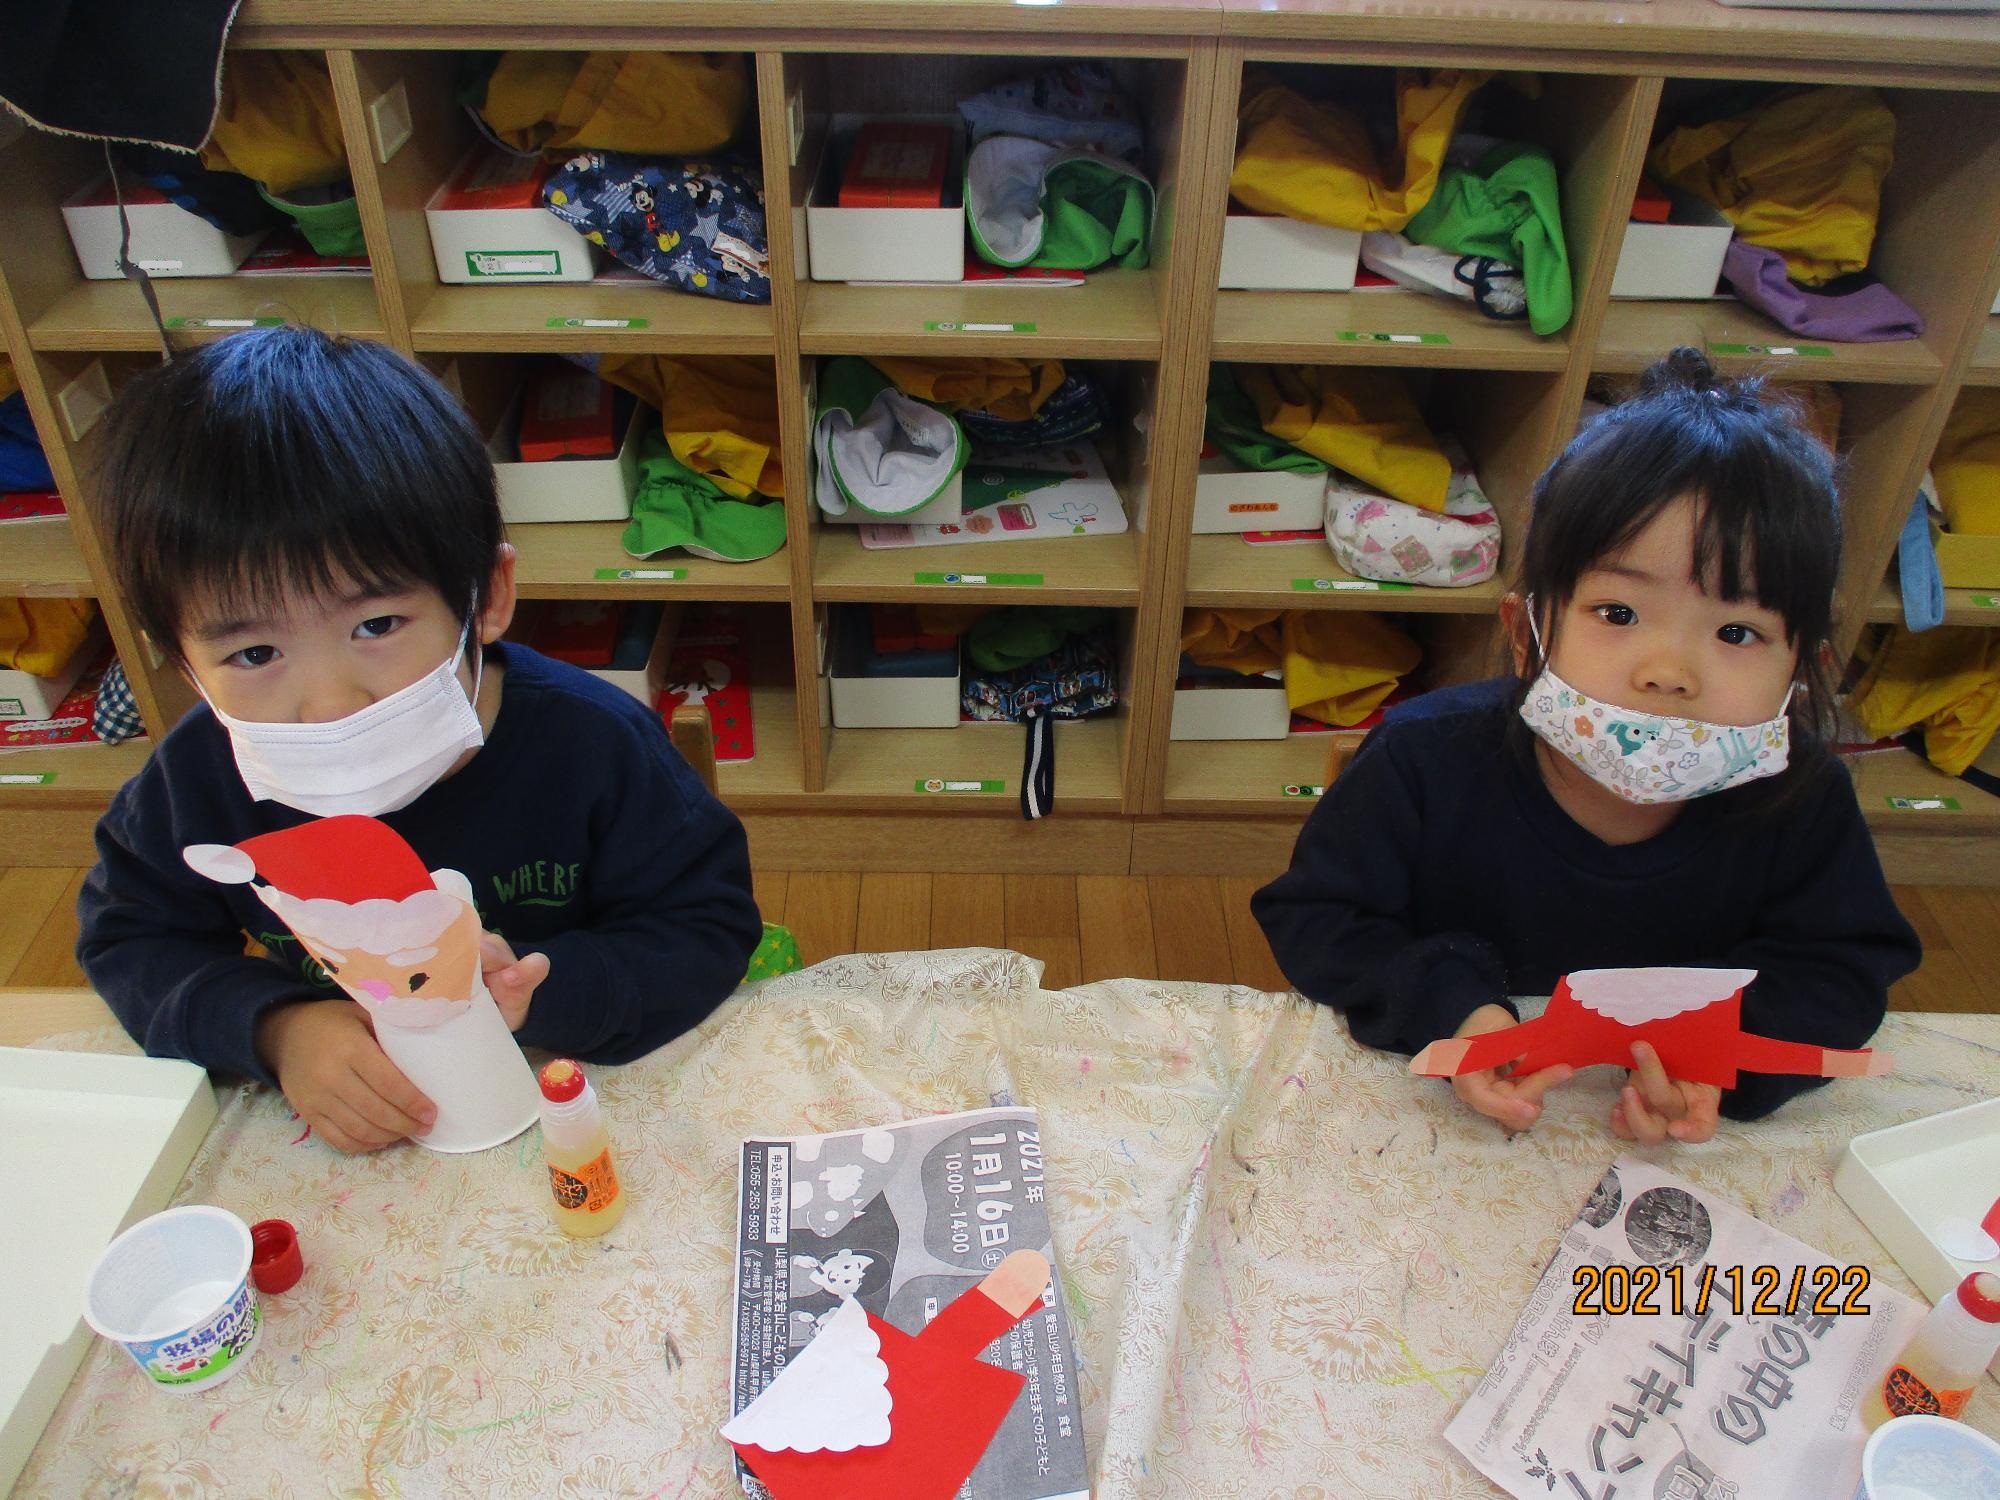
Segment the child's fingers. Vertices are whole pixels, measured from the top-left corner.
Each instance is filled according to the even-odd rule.
[[[1632,1049],[1635,1067],[1627,1084],[1636,1087],[1651,1110],[1671,1119],[1680,1118],[1685,1112],[1685,1102],[1680,1089],[1666,1073],[1656,1050],[1646,1042],[1633,1042]]]
[[[1565,1064],[1557,1064],[1531,1074],[1511,1076],[1507,1081],[1508,1090],[1517,1098],[1539,1107],[1547,1091],[1568,1081],[1573,1075],[1575,1069]]]
[[[1690,1143],[1705,1141],[1713,1137],[1719,1124],[1720,1088],[1704,1087],[1696,1091],[1694,1098],[1689,1101],[1688,1113],[1682,1119],[1669,1124],[1669,1133],[1675,1140]]]
[[[1631,1138],[1648,1145],[1661,1144],[1667,1137],[1667,1119],[1653,1112],[1637,1088],[1629,1083],[1622,1089],[1621,1100],[1626,1121],[1632,1132]]]
[[[497,934],[483,930],[480,937],[479,950],[482,971],[488,973],[505,968],[515,962],[515,956],[509,944]]]
[[[1527,1129],[1540,1114],[1540,1106],[1535,1101],[1518,1098],[1510,1084],[1497,1079],[1492,1070],[1482,1070],[1470,1074],[1460,1075],[1452,1080],[1454,1089],[1471,1108],[1512,1130]]]
[[[338,1149],[351,1154],[381,1149],[401,1136],[370,1122],[360,1110],[346,1100],[334,1099],[328,1101],[321,1114],[322,1134]]]
[[[379,1128],[393,1132],[392,1139],[418,1134],[429,1128],[437,1116],[433,1103],[405,1077],[383,1053],[358,1055],[353,1064],[355,1076],[361,1087],[346,1097],[346,1102]]]

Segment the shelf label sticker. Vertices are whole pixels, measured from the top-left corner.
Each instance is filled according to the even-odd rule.
[[[1291,579],[1291,589],[1296,592],[1413,592],[1414,585],[1403,583],[1356,579],[1308,578]]]
[[[1829,346],[1818,344],[1765,344],[1712,341],[1708,346],[1711,353],[1721,355],[1784,357],[1831,358],[1834,352]]]
[[[1985,594],[1970,595],[1970,603],[1973,607],[1984,608],[2000,608],[2000,596]]]
[[[1961,810],[1961,805],[1957,798],[1942,796],[1892,796],[1885,799],[1891,809],[1906,811],[1938,811],[1957,812]]]
[[[593,576],[596,581],[675,581],[687,577],[687,570],[670,568],[618,568],[602,567],[596,569]]]
[[[925,332],[955,333],[1036,333],[1038,328],[1035,322],[1004,322],[941,320],[924,320],[923,327]]]
[[[172,316],[165,319],[165,326],[171,330],[205,330],[224,331],[283,326],[285,319],[274,316],[264,316],[244,318]]]
[[[913,582],[919,585],[970,586],[985,587],[1040,587],[1044,585],[1045,574],[1037,573],[984,573],[930,572],[918,571],[913,576]]]
[[[915,781],[915,789],[918,793],[933,794],[991,794],[1005,792],[1005,780],[994,779],[982,780],[935,778],[926,778]]]
[[[41,773],[0,773],[0,786],[33,785],[48,785],[55,782],[57,773],[51,772]]]
[[[1402,345],[1447,345],[1451,342],[1446,334],[1431,332],[1394,332],[1337,330],[1336,341],[1347,343],[1368,343]]]
[[[1324,786],[1312,784],[1286,784],[1282,789],[1282,794],[1288,798],[1317,798],[1323,795]]]
[[[552,329],[641,330],[650,327],[647,319],[634,317],[614,318],[565,317],[549,317],[546,326]]]
[[[464,252],[467,272],[470,276],[480,279],[523,277],[544,279],[561,275],[561,255],[557,250],[533,251],[469,250]]]

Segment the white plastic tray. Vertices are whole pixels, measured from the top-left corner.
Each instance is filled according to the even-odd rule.
[[[0,1204],[5,1204],[10,1226],[0,1237],[0,1285],[8,1288],[9,1312],[0,1323],[0,1496],[9,1492],[94,1337],[80,1318],[85,1280],[99,1252],[123,1227],[165,1206],[218,1112],[205,1072],[188,1062],[0,1047]]]
[[[1933,1304],[1954,1288],[1965,1275],[1980,1270],[2000,1272],[2000,1260],[1978,1263],[1953,1259],[1935,1240],[1936,1227],[1950,1216],[1978,1223],[2000,1195],[2000,1097],[1854,1138],[1833,1174],[1836,1190]]]

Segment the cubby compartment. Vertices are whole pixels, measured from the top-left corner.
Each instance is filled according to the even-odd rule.
[[[1379,708],[1348,728],[1325,725],[1297,713],[1291,716],[1291,731],[1283,738],[1169,740],[1166,753],[1165,810],[1170,813],[1303,813],[1318,799],[1384,711]],[[1398,678],[1389,705],[1438,687],[1480,680],[1504,671],[1496,616],[1486,615],[1404,614],[1378,610],[1384,600],[1375,598],[1371,608],[1354,613],[1372,617],[1406,635],[1423,653],[1415,668]],[[1231,695],[1236,689],[1204,689]]]
[[[1183,56],[1113,57],[1100,63],[1059,56],[1010,56],[979,53],[787,55],[782,62],[800,310],[800,345],[806,353],[835,353],[850,349],[907,353],[950,347],[965,353],[1156,359],[1159,353],[1169,267],[1174,253],[1174,209],[1182,181],[1195,171],[1198,142],[1185,131],[1189,65]],[[1006,279],[901,286],[813,279],[808,203],[820,204],[836,188],[852,135],[864,120],[933,120],[959,131],[959,102],[993,87],[1056,68],[1101,67],[1138,119],[1138,167],[1151,187],[1152,211],[1145,267],[1107,265],[1084,272],[1081,286],[1053,287]],[[963,180],[944,184],[947,202],[962,202]],[[967,233],[967,264],[979,263]],[[967,143],[961,134],[953,172]]]
[[[696,555],[677,547],[644,558],[627,554],[623,542],[628,523],[622,519],[510,523],[507,535],[518,551],[516,580],[524,597],[573,599],[602,597],[782,601],[789,597],[789,568],[784,550],[753,561],[734,563]],[[429,354],[422,359],[465,404],[499,462],[513,456],[505,445],[516,421],[523,388],[534,369],[558,356],[515,354]],[[639,452],[639,439],[660,431],[660,413],[621,390],[616,404],[622,458]],[[561,469],[564,461],[527,467]],[[782,506],[788,502],[774,498],[764,504]]]
[[[855,810],[971,811],[1018,816],[1027,730],[1020,722],[981,721],[965,715],[951,728],[837,728],[831,723],[830,702],[822,697],[822,735],[825,746],[825,804]],[[1053,720],[1056,818],[1067,812],[1113,813],[1125,808],[1130,778],[1129,759],[1138,749],[1133,739],[1135,668],[1151,645],[1139,635],[1137,611],[1115,608],[1108,619],[1116,663],[1117,707],[1081,720]],[[828,641],[828,610],[818,609],[821,642]],[[974,668],[962,662],[960,683]],[[974,613],[991,606],[973,605]]]
[[[961,477],[961,514],[952,535],[995,539],[907,545],[870,545],[881,537],[915,529],[893,525],[828,524],[817,504],[810,505],[814,599],[821,601],[919,600],[940,595],[987,602],[1134,606],[1142,595],[1146,536],[1153,522],[1154,453],[1150,433],[1156,429],[1158,371],[1152,365],[1066,360],[1063,369],[1084,375],[1104,393],[1106,425],[1090,436],[1042,449],[1010,450],[968,441],[968,463]],[[1122,512],[1122,527],[1102,534],[1062,534],[1065,520],[1093,527],[1114,524]],[[1048,503],[1055,482],[1069,484],[1077,496]],[[805,409],[807,431],[812,430],[813,386],[807,383]],[[816,367],[807,361],[808,383]]]
[[[1525,322],[1491,318],[1470,300],[1410,288],[1368,272],[1366,266],[1352,291],[1221,290],[1216,299],[1213,353],[1217,359],[1268,361],[1323,359],[1331,346],[1342,361],[1548,371],[1562,368],[1571,334],[1569,326],[1540,338]],[[1605,209],[1622,180],[1621,141],[1648,98],[1641,80],[1544,73],[1532,79],[1497,73],[1470,95],[1458,120],[1458,132],[1539,146],[1553,159],[1572,302],[1571,325],[1589,304],[1590,291],[1609,270]],[[1281,87],[1308,104],[1345,111],[1350,121],[1395,123],[1396,68],[1296,62],[1302,51],[1253,47],[1237,93],[1218,100],[1233,112]],[[1262,205],[1281,201],[1303,209],[1306,200],[1294,187],[1276,193],[1263,174],[1246,174],[1242,186]],[[1224,196],[1232,218],[1251,213],[1222,180],[1210,190]],[[1239,124],[1236,151],[1241,153],[1247,136]],[[1400,179],[1403,162],[1385,164]],[[1221,213],[1224,201],[1203,205]]]
[[[591,281],[521,280],[502,274],[450,286],[440,281],[427,210],[472,156],[495,151],[458,97],[462,56],[451,52],[361,51],[351,54],[355,82],[375,158],[388,259],[394,268],[384,293],[396,303],[392,315],[418,350],[465,351],[579,350],[612,348],[623,351],[672,349],[678,352],[769,354],[774,346],[770,305],[703,295],[650,279],[606,253]],[[727,146],[686,156],[736,163],[761,174],[761,141],[754,56],[735,54],[747,87],[741,121]],[[630,193],[635,227],[648,211],[638,195]],[[580,147],[546,152],[557,164],[584,151]],[[382,120],[401,122],[386,135]]]
[[[62,208],[107,175],[102,146],[29,130],[0,150],[0,174],[8,181],[14,201],[0,228],[0,252],[29,345],[40,350],[158,351],[161,337],[139,287],[126,280],[87,280],[74,252]],[[276,254],[281,244],[305,245],[290,228],[258,231],[254,238],[274,251],[268,259],[256,251],[233,276],[154,276],[152,285],[167,334],[178,343],[203,341],[250,327],[300,322],[362,337],[382,338],[385,327],[369,264],[301,269],[315,257]],[[121,166],[121,180],[140,181],[137,173]]]
[[[1249,534],[1201,534],[1191,538],[1185,602],[1194,606],[1236,608],[1381,608],[1392,599],[1396,610],[1461,614],[1491,613],[1504,590],[1525,528],[1528,492],[1554,442],[1560,383],[1555,377],[1511,372],[1416,369],[1369,369],[1366,376],[1404,386],[1434,436],[1454,439],[1467,457],[1502,531],[1498,564],[1491,577],[1465,587],[1428,586],[1356,576],[1340,566],[1324,532],[1324,506],[1315,536],[1258,539]]]
[[[1948,228],[1967,221],[1966,204],[1991,201],[2000,190],[2000,157],[1991,144],[2000,136],[2000,98],[1989,92],[1886,87],[1872,90],[1894,119],[1893,161],[1884,179],[1867,269],[1924,324],[1920,337],[1861,341],[1837,336],[1824,321],[1805,323],[1801,309],[1787,325],[1738,299],[1725,281],[1711,299],[1667,302],[1612,301],[1606,310],[1593,361],[1597,369],[1634,371],[1676,343],[1702,348],[1725,372],[1797,368],[1800,378],[1923,385],[1936,381],[1968,325],[1964,312],[1979,296],[1993,237],[1982,228],[1974,246]],[[1663,86],[1650,136],[1654,146],[1676,128],[1732,118],[1800,94],[1803,86],[1670,77]],[[1859,326],[1862,309],[1839,314]],[[1857,285],[1844,279],[1832,286],[1851,293]],[[1826,320],[1830,310],[1817,304],[1813,316]],[[1841,97],[1854,99],[1861,91],[1843,89]]]

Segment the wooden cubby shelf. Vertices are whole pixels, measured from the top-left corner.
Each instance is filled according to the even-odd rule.
[[[2000,589],[1947,588],[1945,592],[1945,614],[1943,623],[1947,625],[2000,629]],[[1901,595],[1893,580],[1882,583],[1869,605],[1866,618],[1870,624],[1900,624],[1904,618]]]
[[[77,545],[71,522],[65,519],[12,523],[0,528],[0,596],[93,597],[98,587]]]
[[[829,603],[1092,604],[1117,611],[1122,701],[1114,715],[1058,727],[1057,819],[1097,820],[1085,837],[1034,837],[1024,865],[1057,870],[1153,823],[1199,830],[1198,848],[1240,820],[1240,848],[1307,815],[1338,735],[1250,743],[1169,740],[1179,625],[1187,608],[1362,610],[1396,615],[1426,650],[1409,690],[1482,676],[1500,660],[1498,610],[1517,561],[1534,480],[1574,433],[1591,379],[1633,375],[1678,343],[1703,347],[1726,373],[1833,382],[1841,396],[1845,546],[1836,650],[1850,654],[1863,628],[1901,617],[1891,566],[1907,506],[1961,385],[2000,382],[2000,26],[1983,17],[1722,8],[1706,0],[1549,7],[1540,0],[1444,0],[1398,8],[1354,0],[1073,0],[1040,10],[1003,0],[722,0],[697,8],[586,0],[536,11],[442,0],[416,11],[365,0],[246,0],[231,45],[323,50],[330,68],[372,264],[369,276],[154,281],[167,318],[221,321],[177,331],[182,342],[225,336],[227,322],[276,318],[386,342],[444,374],[492,431],[495,392],[516,390],[529,355],[744,355],[769,364],[779,416],[787,545],[754,564],[624,555],[618,522],[514,526],[524,598],[729,601],[749,612],[755,758],[717,771],[724,799],[749,813],[894,813],[933,824],[1017,817],[1023,734],[1017,726],[840,730],[823,710],[818,634]],[[762,165],[772,279],[769,305],[730,304],[602,275],[588,284],[441,285],[423,210],[479,139],[455,94],[456,49],[634,47],[741,53],[754,79],[752,104],[735,146]],[[1556,164],[1574,303],[1568,324],[1548,338],[1454,300],[1393,288],[1320,293],[1217,290],[1245,70],[1268,68],[1321,98],[1381,94],[1398,67],[1450,67],[1537,76],[1539,92],[1487,84],[1476,129],[1542,145]],[[1055,62],[1101,58],[1134,105],[1157,208],[1147,267],[1092,272],[1082,287],[850,284],[811,281],[805,205],[840,134],[864,115],[953,116],[958,99]],[[1649,144],[1717,88],[1752,82],[1873,84],[1898,120],[1871,267],[1925,319],[1919,340],[1858,345],[1792,336],[1736,301],[1613,302],[1609,292]],[[1113,415],[1096,440],[1129,519],[1119,536],[873,550],[814,510],[810,398],[818,360],[828,355],[1056,358],[1101,377]],[[1324,543],[1252,547],[1236,536],[1191,534],[1209,369],[1215,362],[1369,366],[1403,383],[1435,432],[1455,435],[1471,458],[1504,531],[1499,577],[1461,591],[1352,589]],[[0,149],[10,205],[0,220],[0,327],[72,515],[67,521],[0,527],[0,592],[98,597],[154,737],[191,701],[176,673],[152,662],[107,576],[86,482],[102,435],[79,392],[118,387],[157,359],[158,334],[135,286],[83,280],[70,253],[59,205],[104,170],[97,146],[30,133]],[[1906,872],[2000,882],[2000,802],[1907,756],[1872,756],[1855,767],[1867,819]],[[145,745],[0,759],[0,773],[54,769],[54,783],[0,788],[0,812],[73,811],[61,838],[30,817],[24,836],[87,861],[90,816],[146,757]],[[852,850],[853,867],[908,867],[912,821],[886,831]],[[412,128],[384,159],[371,108],[400,87]],[[1950,590],[1949,624],[2000,626],[1982,590]],[[1000,782],[1002,791],[927,791],[928,781]],[[919,574],[985,575],[987,583],[919,583]]]

